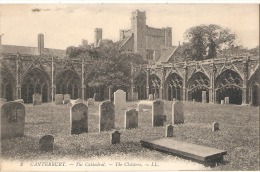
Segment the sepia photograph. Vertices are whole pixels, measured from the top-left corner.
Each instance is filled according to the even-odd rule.
[[[260,81],[259,38],[260,3],[141,3],[135,3],[43,3],[5,4],[0,2],[0,94],[1,120],[1,148],[0,171],[6,172],[17,171],[227,171],[260,171],[259,128]]]

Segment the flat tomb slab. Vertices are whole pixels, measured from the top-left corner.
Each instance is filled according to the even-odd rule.
[[[174,140],[170,138],[160,138],[162,139],[146,140],[141,140],[142,146],[155,149],[158,150],[169,153],[186,158],[204,162],[217,162],[219,163],[223,161],[223,156],[227,154],[227,151],[209,147],[193,144]]]

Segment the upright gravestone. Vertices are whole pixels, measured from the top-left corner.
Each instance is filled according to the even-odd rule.
[[[70,101],[70,94],[65,94],[64,97],[63,104],[68,104]]]
[[[76,134],[87,133],[88,131],[88,108],[85,104],[81,103],[77,103],[73,105],[72,106],[70,109],[71,128],[71,134]]]
[[[114,101],[115,109],[116,111],[121,110],[126,108],[126,92],[125,92],[122,90],[116,90],[118,91],[114,92]]]
[[[214,131],[218,131],[219,129],[219,123],[217,122],[213,122],[212,125],[212,129],[213,133]]]
[[[115,108],[114,104],[110,101],[103,101],[99,106],[99,132],[104,131],[110,130],[115,128]]]
[[[55,97],[55,104],[58,105],[63,104],[63,94],[56,94]]]
[[[153,100],[152,107],[152,125],[155,126],[163,126],[164,122],[164,102],[160,100],[155,100],[154,102]]]
[[[229,104],[229,97],[225,97],[225,104]]]
[[[193,99],[193,103],[196,103],[196,101],[197,100]]]
[[[154,97],[153,95],[154,99],[155,100],[159,98],[159,94],[158,93],[154,93]]]
[[[3,98],[0,98],[0,105],[1,105],[7,102],[7,100]]]
[[[206,95],[206,91],[202,91],[202,103],[207,103]]]
[[[19,137],[24,135],[25,119],[25,107],[23,104],[16,102],[6,102],[8,103],[4,103],[1,107],[1,137],[2,139],[7,138]]]
[[[221,100],[221,104],[223,105],[224,104],[224,100]]]
[[[136,109],[133,109],[125,111],[125,127],[126,129],[137,128],[138,126],[138,111]]]
[[[42,101],[42,95],[38,93],[35,93],[33,96],[33,105],[41,105]]]
[[[100,97],[99,99],[99,94],[98,93],[94,93],[94,97],[93,95],[94,101],[99,101]]]
[[[149,94],[149,100],[153,100],[153,94]]]
[[[138,101],[138,92],[133,92],[132,99],[132,101]]]
[[[172,108],[172,124],[180,124],[184,123],[184,118],[183,103],[180,101],[175,101],[174,103],[173,101]]]
[[[43,152],[53,152],[54,146],[54,137],[51,135],[46,135],[42,137],[39,141],[39,150]]]
[[[94,104],[94,99],[93,98],[89,98],[88,100],[87,98],[87,102],[88,106],[93,106]]]
[[[166,128],[166,132],[165,137],[173,137],[173,126],[171,125],[167,125]]]
[[[119,144],[120,142],[120,137],[121,133],[118,132],[120,131],[116,131],[112,133],[111,136],[111,143],[114,144]]]

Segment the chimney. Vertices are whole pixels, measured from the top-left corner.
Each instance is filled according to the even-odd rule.
[[[94,47],[97,47],[99,43],[102,39],[102,28],[96,28],[95,31],[94,43]]]
[[[41,55],[44,49],[44,36],[41,32],[39,35],[38,33],[38,51],[40,55]]]

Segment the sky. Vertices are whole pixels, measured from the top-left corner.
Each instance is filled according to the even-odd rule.
[[[21,5],[9,4],[0,4],[0,34],[2,34],[2,44],[13,45],[28,46],[37,47],[37,35],[43,32],[45,39],[45,47],[50,48],[65,49],[69,46],[79,46],[83,39],[87,39],[89,43],[93,43],[94,39],[94,28],[103,28],[103,39],[111,39],[114,41],[119,41],[119,29],[130,29],[131,25],[131,12],[135,10],[146,11],[146,24],[151,27],[159,28],[166,27],[172,27],[173,41],[173,45],[177,45],[181,42],[185,41],[183,36],[185,31],[191,27],[203,24],[216,24],[230,29],[238,35],[237,44],[249,48],[253,48],[259,45],[259,4],[166,4],[142,4],[137,4],[25,4]]]

